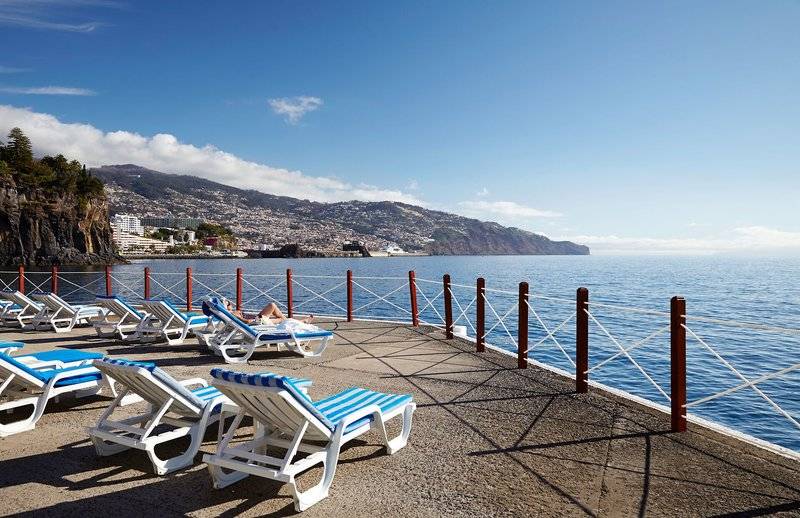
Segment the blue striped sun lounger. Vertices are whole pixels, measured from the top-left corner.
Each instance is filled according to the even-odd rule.
[[[204,340],[212,350],[223,357],[227,363],[243,363],[248,361],[258,347],[274,347],[279,350],[283,346],[300,356],[311,357],[321,355],[333,337],[333,333],[315,326],[295,321],[291,324],[265,325],[249,325],[226,309],[222,301],[214,297],[208,297],[203,302],[203,312],[219,320],[223,324],[209,337]]]
[[[215,454],[202,457],[209,467],[215,488],[225,487],[252,474],[289,484],[296,511],[302,511],[326,497],[333,479],[341,447],[349,441],[366,433],[374,427],[379,430],[389,455],[395,453],[407,444],[416,405],[409,395],[387,394],[354,387],[315,402],[289,378],[269,373],[259,374],[242,373],[216,368],[211,371],[215,386],[240,408],[234,421],[219,442]],[[245,415],[251,416],[255,423],[266,432],[244,443],[230,444]],[[319,464],[323,465],[322,479],[318,484],[304,491],[299,491],[294,478]],[[385,422],[401,415],[403,422],[399,435],[390,439],[386,431]],[[272,447],[287,451],[282,459],[265,454]],[[303,453],[302,458],[295,459],[298,453]]]
[[[77,397],[82,397],[97,394],[106,386],[114,393],[113,380],[105,378],[99,370],[92,366],[91,362],[102,357],[102,354],[71,350],[56,349],[27,355],[13,356],[6,354],[0,354],[0,396],[7,399],[0,404],[0,411],[9,411],[26,406],[33,406],[33,412],[25,417],[5,424],[0,424],[0,438],[33,429],[43,414],[48,401],[63,394],[71,394]]]

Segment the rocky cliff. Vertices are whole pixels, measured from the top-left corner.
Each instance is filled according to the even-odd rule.
[[[115,262],[120,260],[113,247],[112,233],[109,222],[107,201],[103,195],[80,199],[77,194],[52,194],[43,189],[20,191],[13,185],[0,186],[0,262],[6,266],[27,265],[75,264],[82,265]]]

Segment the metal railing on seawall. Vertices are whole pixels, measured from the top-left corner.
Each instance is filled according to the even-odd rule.
[[[101,271],[61,271],[54,266],[50,271],[27,272],[21,267],[16,271],[0,271],[0,288],[7,290],[56,292],[70,302],[91,301],[97,294],[118,295],[134,302],[162,297],[191,310],[199,309],[203,298],[210,295],[229,297],[241,311],[256,311],[271,301],[289,316],[308,314],[351,321],[364,320],[431,326],[441,329],[449,340],[457,336],[474,343],[477,354],[489,348],[516,357],[519,369],[532,364],[574,379],[576,394],[586,393],[594,386],[668,413],[672,432],[685,432],[688,422],[699,423],[800,460],[799,452],[743,434],[734,423],[719,424],[695,414],[693,410],[749,392],[752,398],[728,404],[742,416],[763,421],[763,426],[773,426],[778,418],[788,424],[793,445],[800,441],[800,423],[794,413],[761,388],[765,383],[778,380],[787,383],[787,375],[800,369],[795,356],[771,357],[760,366],[767,372],[751,373],[742,368],[740,356],[721,347],[730,341],[744,340],[755,343],[760,333],[800,339],[800,329],[691,315],[682,296],[671,298],[667,311],[625,305],[613,301],[590,300],[588,288],[577,288],[574,299],[537,294],[523,281],[515,291],[490,288],[482,277],[473,284],[456,284],[447,273],[439,280],[417,278],[413,270],[401,276],[359,276],[349,269],[341,275],[300,275],[290,269],[277,274],[245,274],[243,267],[227,273],[194,273],[191,267],[181,272],[152,272],[148,266],[139,272],[114,271],[110,266]],[[764,402],[771,413],[755,408],[755,401]],[[722,383],[718,389],[710,390],[710,380]],[[796,387],[787,387],[788,392],[796,394]],[[627,367],[623,377],[620,363]]]

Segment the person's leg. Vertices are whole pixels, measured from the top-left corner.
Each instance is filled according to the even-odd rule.
[[[275,303],[268,303],[258,314],[259,317],[264,317],[277,320],[281,322],[287,319]]]

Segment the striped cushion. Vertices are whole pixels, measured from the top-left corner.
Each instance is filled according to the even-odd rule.
[[[399,406],[411,402],[411,396],[380,393],[356,387],[352,387],[340,393],[321,400],[313,405],[328,418],[331,422],[338,423],[345,417],[370,405],[377,405],[383,413],[389,412]],[[350,431],[372,420],[373,416],[366,416],[350,424],[345,431]]]
[[[294,378],[283,377],[271,373],[255,374],[249,374],[215,368],[210,372],[214,378],[232,382],[254,386],[264,386],[282,388],[292,394],[299,403],[329,429],[334,431],[338,423],[347,416],[367,406],[378,405],[382,412],[387,412],[401,405],[406,404],[412,400],[411,395],[398,395],[381,393],[354,387],[314,403],[308,396],[297,388],[297,384],[293,382]],[[350,424],[345,431],[350,431],[372,420],[372,416],[367,416]]]
[[[193,395],[203,401],[207,401],[215,398],[223,394],[219,390],[212,386],[207,386],[194,389],[191,391]]]
[[[24,343],[15,341],[4,341],[0,342],[0,349],[3,349],[16,350],[24,347]]]

